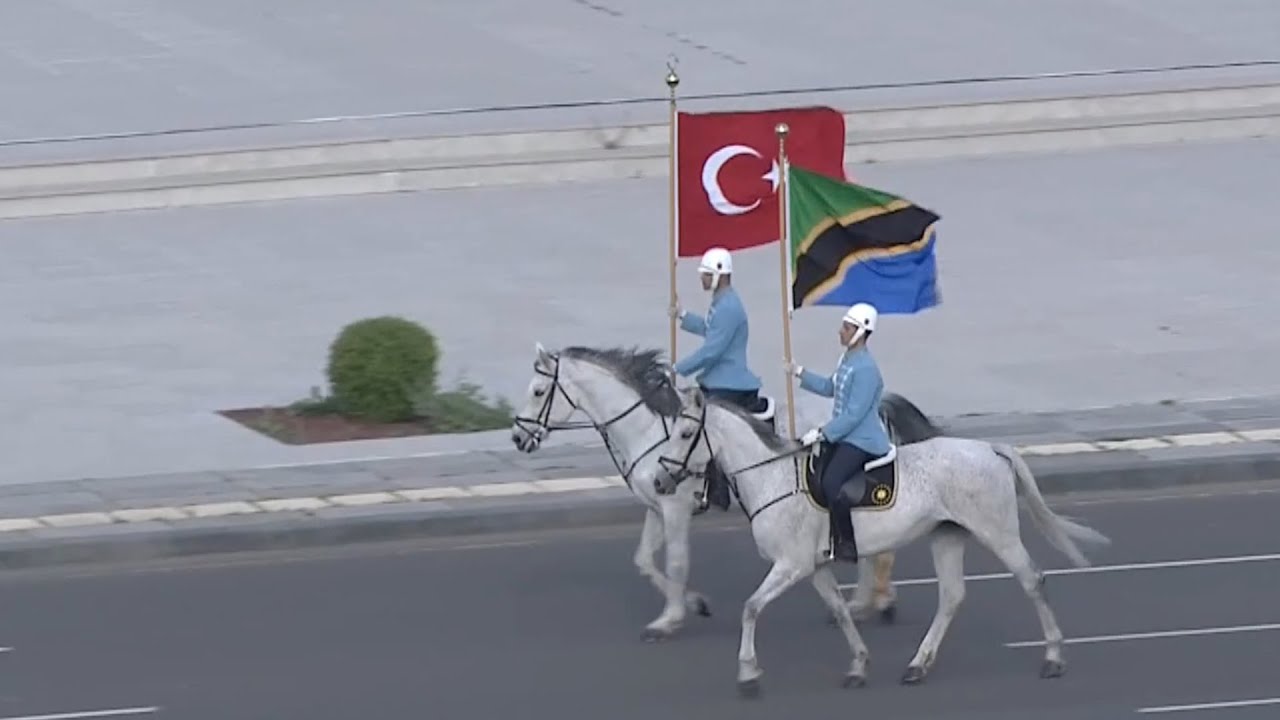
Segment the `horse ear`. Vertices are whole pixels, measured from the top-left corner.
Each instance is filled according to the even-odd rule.
[[[550,354],[539,341],[535,343],[535,353],[539,362],[546,363],[550,361]]]
[[[700,387],[696,386],[691,388],[693,407],[696,409],[700,409],[704,406],[705,402],[704,394]]]

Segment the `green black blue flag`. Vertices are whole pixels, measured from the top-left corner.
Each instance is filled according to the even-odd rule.
[[[940,304],[935,251],[937,214],[897,196],[857,184],[832,179],[788,164],[786,184],[792,307],[831,305],[849,306],[858,302],[870,302],[881,314],[910,314]]]

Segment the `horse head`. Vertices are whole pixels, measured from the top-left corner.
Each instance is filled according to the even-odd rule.
[[[533,453],[553,430],[591,427],[591,423],[569,423],[569,419],[581,409],[578,399],[582,394],[578,386],[578,374],[572,361],[562,357],[561,353],[548,351],[539,341],[535,346],[534,373],[527,387],[524,406],[514,417],[512,429],[512,442],[522,452]]]
[[[694,468],[704,468],[712,459],[710,444],[706,440],[707,398],[700,388],[692,386],[676,389],[680,400],[680,410],[672,426],[658,463],[653,482],[655,491],[660,495],[669,495],[675,493],[681,483],[699,472]]]
[[[679,412],[680,401],[667,365],[661,361],[659,351],[616,348],[567,347],[557,352],[549,352],[539,344],[536,348],[534,375],[527,389],[525,405],[513,423],[512,442],[524,452],[534,452],[553,429],[594,428],[599,432],[619,472],[628,479],[638,463],[652,455],[669,436],[669,424]],[[570,424],[568,420],[576,411],[581,411],[591,422]]]

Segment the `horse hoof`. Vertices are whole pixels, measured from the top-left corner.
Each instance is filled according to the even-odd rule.
[[[1061,677],[1065,672],[1065,662],[1059,661],[1046,660],[1042,665],[1040,675],[1041,679],[1047,679]]]
[[[894,624],[896,620],[896,604],[890,605],[880,611],[880,619],[885,624]]]
[[[671,631],[664,630],[656,628],[646,627],[642,633],[642,638],[645,642],[652,643],[660,642],[669,639],[673,635]]]
[[[759,697],[761,690],[759,679],[752,679],[745,681],[738,681],[738,687],[739,695],[744,698],[750,699],[754,699]]]
[[[860,688],[865,687],[867,681],[865,675],[851,674],[845,676],[842,683],[842,687],[847,688]]]
[[[712,613],[709,604],[705,598],[701,597],[697,597],[695,603],[695,608],[696,614],[702,617],[710,617]]]
[[[907,685],[915,685],[921,683],[925,679],[926,673],[925,668],[914,666],[909,666],[904,673],[901,680],[902,684]]]

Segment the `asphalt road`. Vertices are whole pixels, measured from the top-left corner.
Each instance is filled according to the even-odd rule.
[[[631,528],[508,538],[502,545],[417,544],[300,554],[211,559],[201,563],[8,575],[0,584],[0,673],[0,719],[119,710],[164,720],[292,719],[697,718],[704,720],[842,715],[911,720],[1098,720],[1141,717],[1139,708],[1280,698],[1280,531],[1280,485],[1265,488],[1217,490],[1214,497],[1112,497],[1057,507],[1111,535],[1114,545],[1095,556],[1099,566],[1216,558],[1194,566],[1124,568],[1049,577],[1048,595],[1068,638],[1102,638],[1067,646],[1068,675],[1055,681],[1038,679],[1041,649],[1004,645],[1040,639],[1032,609],[1011,579],[974,579],[933,674],[922,687],[902,687],[897,681],[936,607],[935,586],[926,582],[901,586],[898,625],[863,624],[872,653],[870,685],[857,691],[838,688],[847,652],[810,586],[798,587],[765,611],[758,636],[764,694],[755,702],[738,699],[734,685],[740,604],[765,572],[740,518],[700,519],[694,554],[694,586],[710,594],[714,617],[692,619],[684,635],[663,645],[641,643],[640,630],[660,609],[659,598],[629,564],[636,536]],[[1190,720],[1276,718],[1280,703],[1153,715]],[[932,577],[925,546],[903,552],[896,573],[900,581]],[[1023,520],[1032,554],[1049,569],[1067,566]],[[966,561],[970,575],[1001,571],[988,553],[972,545]],[[1200,629],[1207,635],[1114,638],[1109,635]]]

